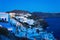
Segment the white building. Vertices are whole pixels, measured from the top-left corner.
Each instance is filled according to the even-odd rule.
[[[1,20],[8,21],[9,21],[9,14],[1,12],[0,13],[0,22]]]

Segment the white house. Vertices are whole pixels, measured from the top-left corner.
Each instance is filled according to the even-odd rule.
[[[9,21],[9,14],[1,12],[0,13],[0,20]]]

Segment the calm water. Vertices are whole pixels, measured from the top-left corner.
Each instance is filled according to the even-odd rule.
[[[55,37],[56,37],[60,40],[60,18],[46,18],[45,20],[48,22],[49,26],[50,27],[46,30],[51,31],[52,31]]]

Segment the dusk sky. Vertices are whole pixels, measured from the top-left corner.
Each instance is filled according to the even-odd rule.
[[[36,11],[39,12],[60,12],[60,0],[0,0],[0,12],[4,12],[13,10],[17,9],[18,10],[26,10],[32,12]]]

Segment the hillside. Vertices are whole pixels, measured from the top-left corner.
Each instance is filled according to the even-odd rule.
[[[20,14],[21,13],[25,14],[28,13],[32,14],[33,18],[35,16],[41,18],[51,18],[56,17],[60,17],[60,13],[50,13],[38,12],[32,12],[32,13],[28,11],[22,10],[11,10],[13,11],[8,11],[5,13],[16,13]]]
[[[31,13],[29,11],[21,10],[11,10],[13,11],[8,11],[5,13],[22,13],[26,14],[27,13]]]

